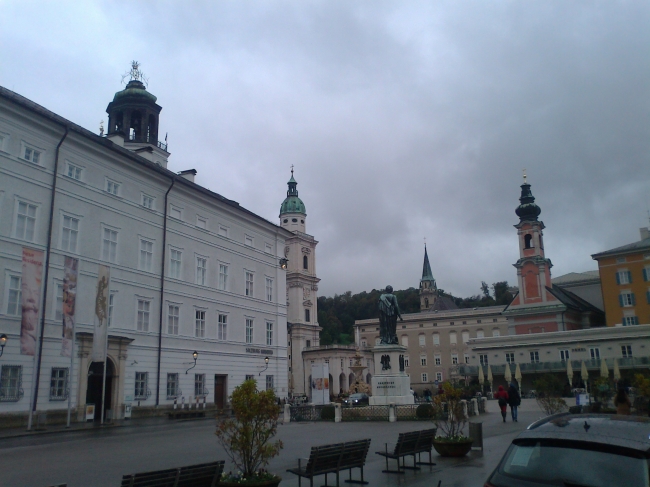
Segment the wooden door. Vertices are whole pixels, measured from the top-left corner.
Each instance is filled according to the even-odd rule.
[[[214,392],[215,404],[218,409],[223,409],[225,405],[226,401],[226,396],[227,392],[226,385],[226,375],[215,375],[215,383]]]

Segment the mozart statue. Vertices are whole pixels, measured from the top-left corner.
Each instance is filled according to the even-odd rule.
[[[392,294],[393,289],[390,285],[386,287],[385,293],[380,296],[379,301],[379,315],[381,344],[397,344],[399,343],[396,332],[397,317],[403,322],[399,308],[396,296]]]

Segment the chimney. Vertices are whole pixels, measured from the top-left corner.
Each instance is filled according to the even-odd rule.
[[[648,227],[643,227],[645,228],[640,228],[640,232],[641,240],[644,240],[650,238],[650,232]]]
[[[187,170],[179,172],[179,175],[184,178],[192,182],[194,182],[195,176],[198,172],[194,169],[189,169],[191,170]]]

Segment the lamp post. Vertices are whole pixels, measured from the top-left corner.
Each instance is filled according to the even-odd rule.
[[[3,354],[4,348],[8,339],[7,335],[5,334],[1,334],[0,337],[0,358]]]
[[[258,376],[261,376],[261,373],[267,370],[268,368],[269,361],[269,357],[268,356],[264,358],[265,364],[265,368],[259,372]]]
[[[188,374],[189,370],[194,369],[192,368],[196,367],[196,364],[198,356],[198,352],[196,351],[194,351],[192,355],[192,356],[194,360],[194,365],[188,369],[187,368],[186,374]]]
[[[286,270],[288,265],[288,259],[284,258],[281,258],[279,261],[280,267],[281,269]]]

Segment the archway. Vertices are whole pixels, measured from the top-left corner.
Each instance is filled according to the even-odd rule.
[[[339,377],[339,381],[340,391],[338,392],[343,392],[347,391],[348,387],[346,383],[346,377],[345,373],[341,373]]]
[[[102,390],[104,362],[92,362],[89,367],[88,374],[88,378],[86,394],[86,404],[95,404],[95,412],[94,421],[100,421],[102,405]],[[112,384],[115,373],[115,368],[111,359],[107,358],[106,365],[105,402],[106,406],[104,414],[106,420],[108,410],[110,409],[112,402]]]

